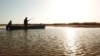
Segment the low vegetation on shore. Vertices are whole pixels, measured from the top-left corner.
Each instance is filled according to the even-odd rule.
[[[48,26],[55,26],[55,27],[59,26],[66,27],[66,26],[73,27],[100,27],[100,23],[92,22],[79,23],[75,22],[76,23],[59,23],[47,24],[44,25]],[[6,26],[8,24],[0,24],[0,26]],[[23,24],[12,24],[14,25],[18,25],[23,26]],[[30,25],[38,25],[36,24],[27,24]]]

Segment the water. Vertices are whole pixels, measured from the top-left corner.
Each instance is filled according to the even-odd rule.
[[[45,29],[37,29],[21,30],[7,31],[3,28],[0,28],[0,56],[100,56],[100,28],[78,28],[62,27],[48,27]]]

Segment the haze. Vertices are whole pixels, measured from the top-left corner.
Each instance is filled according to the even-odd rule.
[[[100,22],[100,0],[0,0],[0,24],[5,24],[9,22],[9,20],[12,20],[12,23],[17,23],[22,24],[24,19],[26,16],[30,19],[33,19],[28,22],[31,23],[64,23],[79,22]]]

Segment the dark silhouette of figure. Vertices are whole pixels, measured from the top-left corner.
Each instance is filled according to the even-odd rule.
[[[10,20],[6,27],[7,30],[9,30],[9,26],[10,28],[12,24],[12,20]]]
[[[29,19],[28,21],[26,16],[25,18],[24,21],[24,26],[27,27],[28,23]]]
[[[12,20],[10,20],[8,24],[10,27],[12,24]]]

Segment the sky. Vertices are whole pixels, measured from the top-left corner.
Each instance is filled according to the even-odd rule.
[[[7,24],[11,19],[12,21],[12,23],[22,24],[25,17],[28,17],[28,19],[32,19],[28,22],[31,23],[64,23],[79,22],[100,22],[100,0],[0,0],[0,24]]]

